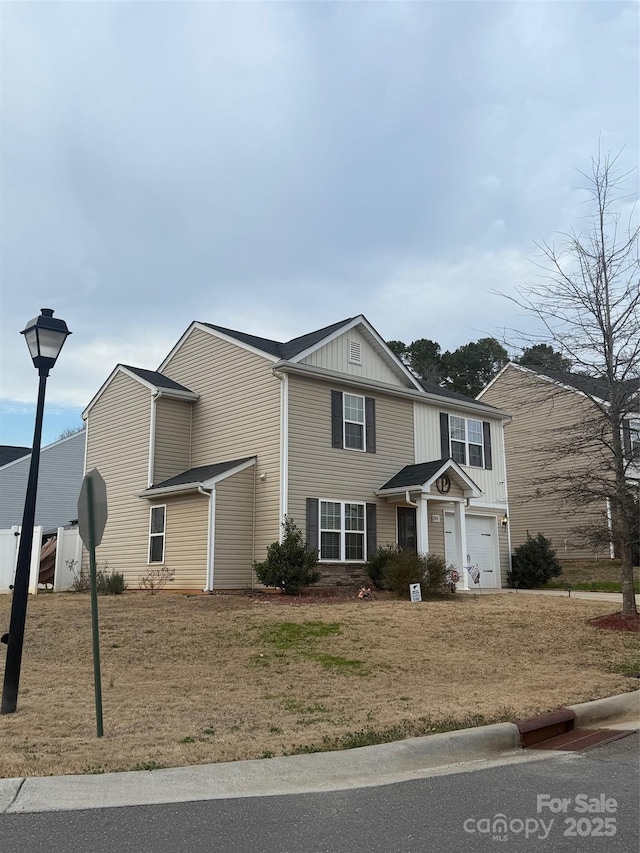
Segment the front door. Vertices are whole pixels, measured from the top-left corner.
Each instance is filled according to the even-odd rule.
[[[414,552],[417,552],[417,521],[416,508],[410,507],[397,507],[397,531],[398,545],[401,549]]]

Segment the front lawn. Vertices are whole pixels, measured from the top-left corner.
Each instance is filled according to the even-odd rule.
[[[560,560],[562,567],[562,574],[558,577],[553,579],[541,588],[545,589],[566,589],[570,585],[573,590],[612,592],[621,592],[620,573],[620,560],[615,560]],[[634,585],[636,593],[640,593],[640,568],[636,567],[634,571]]]
[[[302,598],[286,606],[274,597],[128,594],[99,599],[105,736],[97,740],[95,730],[89,597],[82,594],[39,594],[29,604],[18,713],[0,717],[0,776],[92,773],[205,763],[353,746],[487,722],[521,717],[635,688],[638,682],[623,673],[638,672],[637,636],[590,627],[585,620],[611,612],[611,604],[552,597],[506,595],[460,596],[437,602],[356,601],[321,604]],[[10,595],[0,597],[0,625],[9,625]]]

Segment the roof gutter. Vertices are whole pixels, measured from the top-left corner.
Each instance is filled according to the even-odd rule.
[[[513,418],[504,411],[485,404],[464,401],[423,391],[397,387],[386,383],[350,375],[341,374],[311,365],[296,364],[289,361],[279,361],[271,368],[275,377],[280,373],[288,373],[311,377],[346,386],[355,386],[379,391],[388,395],[411,400],[415,402],[433,403],[441,407],[453,408],[474,413],[482,413],[489,417],[494,417],[509,423]]]

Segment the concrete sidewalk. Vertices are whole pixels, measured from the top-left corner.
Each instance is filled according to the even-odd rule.
[[[550,754],[542,752],[524,752],[520,746],[520,735],[516,724],[505,723],[344,751],[146,771],[91,775],[0,779],[0,814],[72,810],[313,792],[379,785],[432,775],[482,769],[497,764],[543,760]],[[640,727],[640,693],[634,692],[570,707],[576,712],[576,724],[604,727],[623,721],[626,728]]]
[[[483,594],[481,595],[498,594],[537,595],[562,597],[574,599],[606,601],[619,604],[622,603],[622,593],[614,593],[590,591],[572,590],[569,596],[568,590],[556,589],[551,590],[533,589],[522,589],[516,590],[512,588],[487,588],[483,589],[477,588],[466,590],[459,589],[455,592],[465,595],[470,594]],[[636,604],[640,605],[640,594],[635,594]]]

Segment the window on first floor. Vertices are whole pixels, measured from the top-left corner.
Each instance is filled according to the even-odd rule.
[[[365,561],[365,504],[361,503],[337,501],[321,501],[319,502],[320,522],[319,526],[320,536],[320,544],[319,555],[321,560],[350,561]]]
[[[162,505],[152,507],[150,511],[149,559],[148,563],[160,563],[164,562],[165,537],[166,517],[166,506]]]

